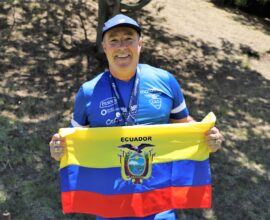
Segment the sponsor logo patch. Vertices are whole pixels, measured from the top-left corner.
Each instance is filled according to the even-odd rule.
[[[115,97],[112,97],[105,99],[100,102],[100,106],[98,107],[103,108],[107,108],[111,107],[116,104],[117,104],[117,99]]]

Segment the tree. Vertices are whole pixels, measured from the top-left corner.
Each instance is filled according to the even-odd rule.
[[[101,45],[102,37],[102,29],[104,22],[115,15],[119,13],[127,13],[127,14],[141,9],[151,1],[152,0],[137,0],[133,3],[128,3],[126,4],[121,2],[121,0],[99,0],[98,3],[98,24],[97,31],[96,44],[98,48],[98,53],[103,53],[103,50]]]

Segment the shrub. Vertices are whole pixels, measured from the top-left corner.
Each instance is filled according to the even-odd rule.
[[[231,6],[236,7],[249,13],[264,17],[270,17],[270,0],[213,0],[213,2],[214,2],[221,5],[227,5]]]

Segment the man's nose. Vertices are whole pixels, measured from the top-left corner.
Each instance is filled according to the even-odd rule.
[[[124,40],[120,40],[119,43],[119,47],[124,47],[128,46],[128,41]]]

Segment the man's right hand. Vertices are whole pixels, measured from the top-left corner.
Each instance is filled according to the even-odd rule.
[[[49,144],[50,148],[51,157],[58,161],[59,161],[64,154],[65,150],[65,145],[66,147],[65,140],[64,138],[60,136],[61,135],[57,133],[55,134],[54,134]]]

